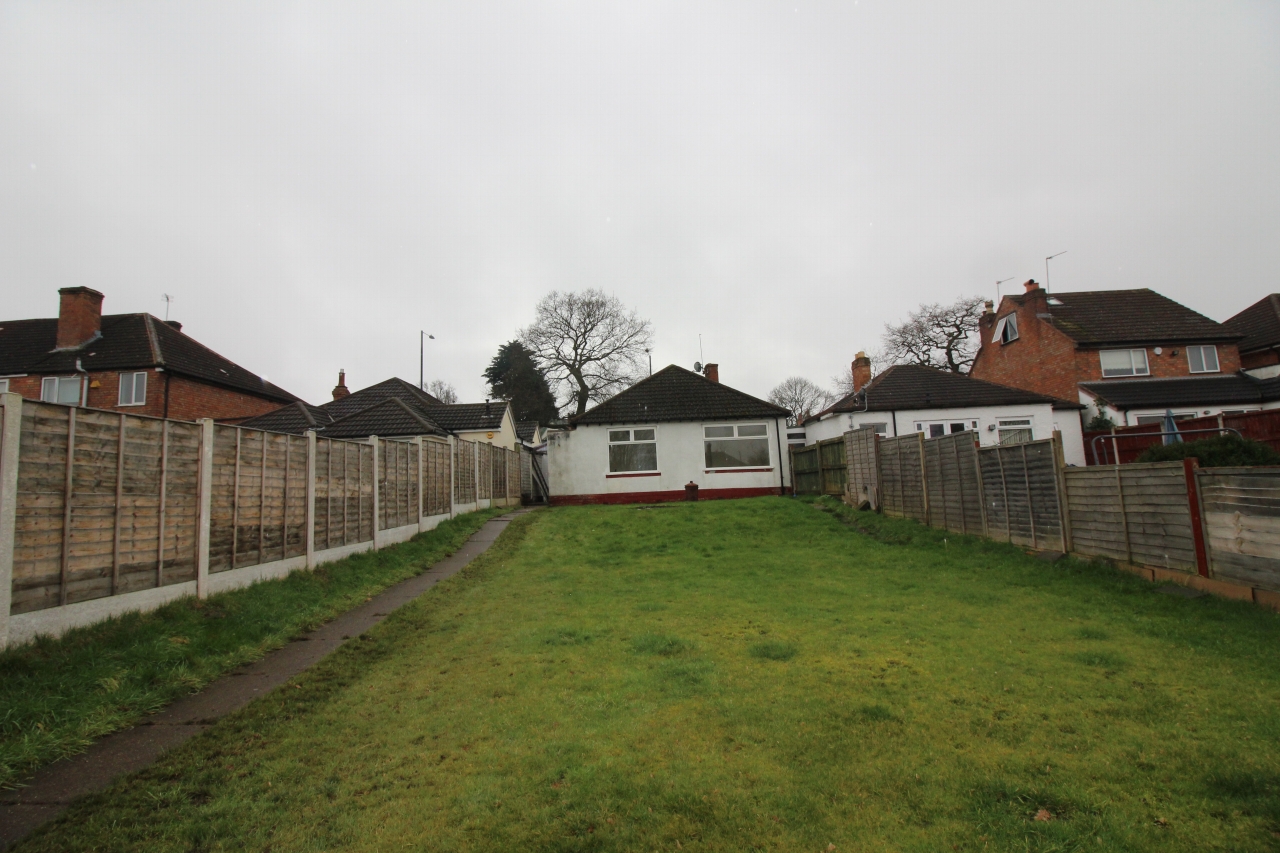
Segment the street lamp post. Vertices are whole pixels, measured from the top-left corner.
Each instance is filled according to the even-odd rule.
[[[1046,293],[1049,292],[1050,281],[1049,278],[1049,261],[1061,255],[1066,253],[1067,249],[1063,251],[1046,257],[1045,260],[1046,267],[1045,286]]]
[[[425,358],[425,341],[427,338],[434,340],[434,335],[429,335],[420,329],[420,381],[419,386],[422,391],[426,391],[425,384],[424,368]]]

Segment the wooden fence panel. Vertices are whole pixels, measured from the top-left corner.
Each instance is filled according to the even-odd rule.
[[[455,439],[454,466],[454,486],[457,503],[465,505],[475,503],[477,499],[476,494],[475,448],[475,443],[461,439]]]
[[[1211,573],[1216,577],[1268,590],[1280,590],[1280,468],[1274,467],[1201,469],[1196,475],[1202,504]]]
[[[1056,457],[1053,439],[1025,443],[978,448],[978,453],[989,536],[1033,548],[1047,550],[1064,550]]]
[[[1191,516],[1183,464],[1179,461],[1070,469],[1064,472],[1068,505],[1072,526],[1073,550],[1082,554],[1105,557],[1146,565],[1193,572],[1197,569]]]
[[[318,551],[373,540],[373,448],[370,444],[316,438],[314,548]]]
[[[847,469],[846,484],[846,501],[854,506],[865,506],[873,511],[880,508],[879,465],[879,441],[877,433],[871,429],[860,429],[844,433]]]
[[[213,573],[295,557],[306,553],[306,494],[307,440],[303,437],[218,425],[214,429],[213,467],[211,489],[209,571]],[[317,447],[317,482],[324,482],[328,461],[327,446],[323,456]],[[321,496],[328,492],[318,490],[316,499],[318,510],[325,508]],[[317,516],[317,543],[321,523]]]
[[[791,465],[794,488],[795,494],[820,494],[822,490],[821,485],[821,471],[818,445],[811,445],[801,448],[792,447],[791,452]]]
[[[518,448],[514,451],[505,451],[507,462],[507,499],[519,500],[523,494],[523,486],[524,476],[522,458],[525,454],[523,450]]]
[[[929,522],[932,526],[964,534],[983,534],[983,498],[978,469],[976,434],[968,431],[924,440],[926,481],[928,494]]]
[[[502,500],[506,498],[506,450],[500,447],[490,446],[491,482],[491,497],[495,500]]]
[[[476,442],[477,451],[476,462],[477,468],[475,476],[476,488],[476,495],[479,500],[491,499],[492,493],[492,445],[485,443]]]
[[[844,496],[847,480],[847,461],[843,436],[817,443],[822,479],[822,494]]]
[[[882,510],[889,515],[911,518],[922,521],[927,521],[927,499],[924,481],[923,454],[923,435],[919,433],[882,440],[879,449]]]
[[[196,425],[29,401],[24,404],[19,453],[18,498],[15,510],[14,568],[11,612],[20,613],[190,580],[195,576],[195,538],[197,518],[199,429]]]
[[[451,475],[450,448],[447,442],[424,439],[422,461],[423,467],[423,514],[429,516],[447,514],[451,511]]]
[[[418,523],[417,513],[420,503],[418,493],[418,450],[416,442],[383,440],[379,442],[379,530],[385,530]]]

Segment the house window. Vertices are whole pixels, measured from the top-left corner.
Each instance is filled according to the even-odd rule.
[[[656,471],[656,428],[609,430],[609,473]]]
[[[943,422],[915,422],[915,428],[917,432],[926,432],[929,438],[934,438],[970,430],[976,430],[978,426],[978,421],[945,421]]]
[[[144,404],[146,395],[146,372],[120,373],[119,382],[119,406],[135,406]]]
[[[42,389],[41,400],[46,402],[76,405],[80,403],[81,380],[79,376],[71,376],[67,377],[47,377],[42,380]]]
[[[998,424],[998,441],[999,445],[1018,444],[1033,441],[1034,438],[1031,419],[1027,418],[1017,418],[1013,419],[999,419]]]
[[[1141,425],[1154,424],[1158,425],[1164,422],[1164,414],[1154,414],[1152,415],[1140,415],[1136,417],[1136,424]],[[1197,416],[1195,412],[1175,412],[1172,417],[1177,421],[1193,419]]]
[[[1149,368],[1145,349],[1133,349],[1131,350],[1101,350],[1100,355],[1103,377],[1143,376],[1149,375]]]
[[[1220,369],[1216,348],[1213,344],[1203,346],[1190,346],[1186,348],[1191,373],[1217,373]]]
[[[0,393],[7,393],[9,390],[9,379],[0,379]]]
[[[870,429],[877,433],[878,435],[887,436],[888,426],[887,422],[875,422],[871,423],[862,423],[855,428],[860,429]]]
[[[995,327],[992,338],[992,343],[999,342],[1003,345],[1018,339],[1018,333],[1017,318],[1016,314],[1010,314],[999,319]]]
[[[766,467],[770,465],[770,456],[766,425],[762,424],[742,425],[704,426],[704,447],[706,468]]]

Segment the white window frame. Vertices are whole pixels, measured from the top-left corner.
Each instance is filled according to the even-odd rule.
[[[943,420],[921,421],[915,422],[915,431],[925,433],[928,438],[940,437],[961,432],[978,430],[978,421],[973,419],[953,418]],[[932,430],[934,426],[942,427],[942,434],[938,436],[932,436]],[[950,429],[957,425],[963,426],[960,430]]]
[[[1133,416],[1133,420],[1136,425],[1143,425],[1162,424],[1165,417],[1165,413],[1148,413]],[[1182,420],[1194,419],[1200,415],[1195,411],[1187,412],[1178,412],[1174,411],[1173,415],[1175,422]]]
[[[1194,374],[1217,373],[1221,372],[1220,363],[1216,349],[1216,345],[1195,345],[1185,347],[1188,359],[1189,372]],[[1193,350],[1199,354],[1201,362],[1201,369],[1197,370],[1192,359]],[[1208,362],[1204,355],[1212,353],[1213,368],[1208,367]]]
[[[1099,350],[1099,362],[1103,378],[1120,378],[1150,375],[1150,363],[1145,348],[1131,349]],[[1105,354],[1127,354],[1130,362],[1129,372],[1114,372],[1117,368],[1110,368],[1110,374],[1102,359]],[[1142,371],[1138,371],[1134,355],[1141,353]]]
[[[41,401],[49,403],[78,406],[81,402],[83,390],[81,375],[72,375],[70,376],[48,376],[42,378],[41,391]],[[69,402],[60,400],[62,385],[73,382],[76,386],[76,398],[74,402]],[[50,388],[54,389],[52,393],[48,392]]]
[[[1018,339],[1018,335],[1017,317],[1016,313],[1010,313],[1000,318],[995,326],[991,342],[1003,345],[1010,343]]]
[[[119,374],[118,407],[141,406],[146,404],[147,374],[146,370],[136,372],[128,372]],[[125,401],[125,391],[127,385],[130,391],[129,401]],[[138,389],[139,381],[142,387],[140,400],[138,396]]]
[[[8,393],[9,389],[9,378],[0,378],[0,393]]]
[[[612,454],[607,450],[608,456],[606,460],[606,478],[642,477],[647,476],[660,476],[660,468],[657,451],[657,425],[639,425],[641,426],[608,427],[606,436],[608,447],[627,445],[632,446],[639,444],[654,444],[654,468],[619,471],[612,471]],[[652,437],[636,439],[634,433],[647,431],[652,433]],[[625,432],[628,436],[624,439],[615,440],[616,435]]]
[[[997,444],[1002,445],[1006,444],[1005,437],[1006,433],[1026,432],[1030,434],[1028,441],[1035,441],[1034,420],[1033,416],[1010,416],[997,419],[996,429],[997,435]]]
[[[764,472],[773,470],[775,465],[772,446],[769,441],[769,431],[767,422],[754,422],[741,424],[719,423],[702,424],[704,450],[703,455],[704,473]],[[713,467],[706,464],[707,441],[718,441],[761,440],[765,440],[765,447],[769,462],[765,465],[722,466]],[[732,431],[732,435],[708,435],[707,431],[713,429],[719,430],[728,429]],[[753,430],[757,428],[763,429],[763,434],[741,435],[742,428]]]

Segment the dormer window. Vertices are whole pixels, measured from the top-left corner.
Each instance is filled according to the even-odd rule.
[[[992,338],[992,343],[1000,342],[1003,345],[1018,339],[1018,335],[1017,318],[1016,314],[1009,314],[999,319],[995,327]]]

